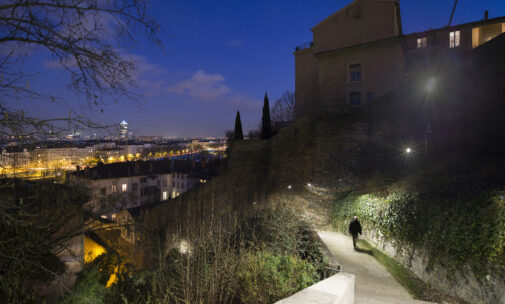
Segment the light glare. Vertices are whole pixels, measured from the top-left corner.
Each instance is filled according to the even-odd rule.
[[[434,77],[430,77],[426,85],[426,91],[428,92],[432,92],[434,90],[436,82],[436,79]]]

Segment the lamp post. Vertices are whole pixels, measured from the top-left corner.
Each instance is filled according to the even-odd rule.
[[[431,133],[432,133],[431,124],[428,122],[427,122],[425,130],[425,156],[427,156],[428,152],[428,138]]]
[[[425,156],[429,155],[428,154],[428,140],[429,136],[432,132],[431,125],[429,121],[426,123],[425,134]],[[435,88],[436,84],[436,78],[434,77],[430,77],[427,82],[426,85],[425,90],[427,94],[431,93]]]

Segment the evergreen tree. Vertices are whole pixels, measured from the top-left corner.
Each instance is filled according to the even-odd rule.
[[[244,140],[243,132],[242,127],[240,115],[240,113],[238,110],[237,113],[235,123],[234,136],[234,140]]]
[[[261,138],[264,139],[268,139],[272,137],[272,131],[270,115],[269,101],[268,98],[267,93],[265,93],[263,110],[262,121],[262,129]]]

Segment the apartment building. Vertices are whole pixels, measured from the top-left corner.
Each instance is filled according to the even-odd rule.
[[[479,21],[404,35],[400,13],[400,4],[398,0],[356,0],[345,7],[323,20],[312,29],[313,41],[296,48],[294,53],[295,59],[295,120],[315,110],[335,107],[341,105],[361,105],[370,102],[396,88],[408,77],[414,75],[426,77],[435,76],[449,66],[459,65],[468,53],[505,32],[505,17],[489,19],[486,11],[484,19]]]
[[[185,160],[159,160],[155,161],[144,161],[113,163],[77,171],[69,175],[69,182],[85,185],[91,192],[91,198],[86,207],[95,214],[99,214],[104,218],[115,220],[118,212],[121,210],[150,205],[175,198],[200,183],[206,182],[210,174],[204,164]]]

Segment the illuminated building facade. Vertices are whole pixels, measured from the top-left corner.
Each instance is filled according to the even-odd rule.
[[[128,137],[128,124],[124,119],[120,124],[119,126],[120,136],[123,140],[124,139]]]
[[[187,191],[208,178],[208,173],[202,164],[183,160],[159,160],[157,161],[143,161],[116,163],[88,168],[75,172],[69,176],[71,182],[78,183],[85,185],[91,190],[92,198],[87,204],[88,209],[104,218],[116,220],[117,213],[121,210],[142,206],[147,206],[174,198]]]

